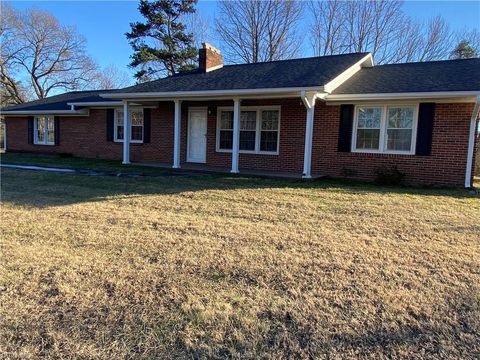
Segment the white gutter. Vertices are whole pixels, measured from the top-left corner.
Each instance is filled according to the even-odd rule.
[[[82,110],[84,109],[80,110],[27,110],[18,110],[2,111],[1,114],[4,115],[78,115],[88,115],[89,113],[88,109]]]
[[[108,98],[118,98],[127,99],[142,98],[146,99],[151,98],[165,98],[169,99],[190,97],[227,96],[258,95],[264,94],[269,95],[290,93],[304,91],[310,91],[323,92],[323,86],[319,86],[317,87],[311,87],[273,88],[251,89],[220,90],[194,91],[161,92],[124,93],[112,93],[100,94],[101,97]]]
[[[480,114],[480,94],[477,98],[472,114],[470,123],[469,138],[468,148],[467,155],[467,160],[465,180],[465,188],[470,188],[472,184],[471,183],[473,163],[475,142],[475,136],[477,120]]]
[[[325,101],[339,101],[343,100],[347,101],[362,100],[372,100],[395,99],[429,98],[448,98],[455,97],[478,96],[480,95],[480,91],[446,91],[442,92],[421,92],[399,93],[383,93],[361,94],[335,94],[327,95]]]
[[[73,106],[93,107],[98,106],[123,106],[123,102],[121,101],[105,101],[101,102],[72,102],[67,103],[68,105]]]

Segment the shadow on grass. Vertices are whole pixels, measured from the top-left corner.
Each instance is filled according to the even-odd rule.
[[[402,358],[409,354],[423,354],[423,358],[479,358],[473,355],[479,353],[479,331],[480,301],[478,288],[471,288],[466,293],[464,288],[458,288],[456,292],[443,299],[438,298],[438,309],[442,312],[437,314],[432,318],[430,314],[418,313],[399,314],[404,321],[395,322],[378,319],[378,326],[370,324],[352,331],[342,332],[342,330],[331,332],[319,339],[318,334],[319,329],[314,320],[307,323],[301,321],[305,314],[296,314],[288,311],[277,313],[268,312],[265,321],[278,325],[270,327],[270,332],[267,337],[272,347],[284,347],[285,358],[303,358],[307,353],[309,357],[325,356],[329,357],[333,354],[347,354],[369,358],[374,354],[380,354],[387,358]]]
[[[314,181],[306,181],[291,179],[281,179],[214,174],[187,176],[124,177],[100,176],[90,176],[60,173],[39,172],[24,170],[2,169],[1,197],[3,202],[8,202],[21,205],[38,207],[57,206],[84,202],[99,201],[110,197],[156,195],[168,195],[180,193],[210,190],[261,189],[276,188],[295,189],[311,191],[319,190],[349,194],[356,194],[360,195],[377,194],[388,196],[392,194],[402,194],[414,196],[425,196],[465,198],[474,197],[465,190],[391,187],[384,187],[356,181],[350,181],[322,179]]]

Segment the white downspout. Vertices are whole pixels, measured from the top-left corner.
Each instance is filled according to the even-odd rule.
[[[467,162],[465,180],[465,188],[469,188],[472,186],[471,181],[472,176],[473,160],[474,154],[475,136],[477,119],[480,113],[480,96],[477,96],[477,98],[474,109],[472,113],[470,124],[469,139],[467,155]]]

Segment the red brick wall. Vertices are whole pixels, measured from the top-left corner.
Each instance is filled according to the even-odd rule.
[[[375,169],[380,167],[396,165],[401,172],[405,173],[405,182],[412,184],[427,184],[458,186],[463,186],[465,177],[470,119],[474,104],[436,104],[433,131],[431,156],[375,154],[347,153],[337,152],[340,109],[338,106],[330,106],[317,102],[314,129],[314,145],[312,163],[313,173],[327,175],[334,177],[344,177],[348,174],[352,177],[369,180],[375,179]]]
[[[28,123],[28,117],[7,117],[7,151],[23,151],[45,153],[66,153],[81,157],[121,160],[123,147],[122,143],[107,141],[106,109],[100,110],[90,110],[90,117],[60,117],[60,144],[56,146],[29,144],[27,135]],[[173,157],[173,137],[169,136],[173,133],[173,106],[169,103],[160,103],[159,108],[151,111],[151,141],[147,144],[130,144],[131,156],[132,161],[148,160],[162,162],[170,162]]]
[[[344,153],[337,152],[340,107],[317,101],[314,126],[312,165],[312,175],[326,175],[334,177],[343,177],[347,176],[369,180],[374,179],[375,168],[395,165],[406,174],[405,180],[409,183],[437,184],[456,186],[463,186],[465,173],[470,118],[474,104],[437,104],[435,113],[432,152],[431,156],[393,155],[379,154]],[[70,153],[77,156],[95,158],[122,159],[122,144],[106,141],[106,110],[90,110],[90,117],[60,117],[60,146],[47,146],[27,144],[27,118],[7,118],[7,150],[61,153]],[[302,174],[303,168],[304,139],[306,111],[300,99],[280,99],[276,100],[244,100],[241,106],[270,105],[281,105],[280,138],[279,155],[239,154],[240,169],[254,169],[279,172]],[[151,112],[151,142],[147,144],[131,144],[131,161],[154,161],[171,164],[173,160],[173,121],[174,109],[173,102],[163,102]],[[207,165],[231,168],[231,154],[216,152],[216,120],[218,106],[234,106],[232,101],[217,102],[183,102],[182,109],[181,161],[186,162],[188,107],[207,107],[209,111],[207,126]]]

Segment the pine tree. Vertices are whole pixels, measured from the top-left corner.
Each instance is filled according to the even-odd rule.
[[[195,12],[195,6],[198,0],[161,0],[150,2],[146,0],[141,0],[138,8],[141,15],[145,18],[145,22],[130,23],[131,31],[126,35],[134,51],[130,67],[139,69],[134,76],[140,81],[146,81],[166,75],[172,75],[181,71],[193,69],[197,55],[197,51],[193,44],[193,35],[186,32],[186,26],[182,21],[185,15]]]
[[[451,59],[464,59],[473,58],[478,56],[478,53],[474,47],[472,47],[470,43],[466,40],[461,40],[459,43],[452,52],[451,55]]]

